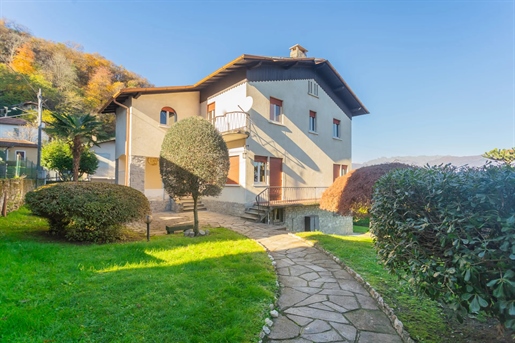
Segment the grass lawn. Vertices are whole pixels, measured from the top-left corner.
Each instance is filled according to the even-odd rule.
[[[400,284],[396,277],[388,273],[378,262],[370,235],[348,236],[325,235],[319,232],[305,232],[298,235],[318,244],[338,257],[346,264],[358,273],[378,291],[389,305],[394,309],[395,313],[403,323],[413,339],[418,341],[439,343],[444,342],[465,342],[455,338],[451,338],[449,334],[450,330],[445,316],[437,303],[426,298],[414,295],[407,286]]]
[[[119,244],[95,245],[80,245],[52,240],[44,233],[48,225],[40,218],[32,216],[28,210],[22,209],[0,219],[0,342],[256,342],[269,306],[273,302],[276,289],[274,271],[264,250],[255,242],[226,229],[220,228],[212,229],[210,236],[191,239],[176,235],[153,237],[149,243],[145,241]]]

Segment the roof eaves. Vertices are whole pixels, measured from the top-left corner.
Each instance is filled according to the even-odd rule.
[[[322,60],[324,61],[320,63],[325,63],[339,79],[343,84],[344,86],[352,96],[359,104],[364,113],[359,114],[357,115],[368,114],[370,113],[366,107],[352,90],[341,76],[328,60]],[[353,116],[355,116],[354,113]]]

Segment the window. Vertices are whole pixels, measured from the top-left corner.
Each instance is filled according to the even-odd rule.
[[[308,80],[308,94],[313,96],[318,97],[318,84],[317,84],[313,81],[312,80]]]
[[[211,122],[212,122],[215,117],[215,102],[213,102],[207,105],[207,115],[206,119]]]
[[[335,164],[333,164],[333,182],[339,177],[347,174],[347,165]]]
[[[26,152],[24,151],[16,150],[15,153],[15,157],[17,160],[19,155],[20,160],[25,160],[26,154]]]
[[[169,107],[165,107],[161,110],[160,115],[160,124],[163,125],[168,126],[176,122],[177,122],[177,115],[174,109]]]
[[[266,175],[267,157],[261,156],[255,156],[254,159],[254,183],[261,183],[266,184]]]
[[[283,104],[282,100],[277,99],[272,97],[270,97],[270,119],[271,121],[280,122],[282,121],[282,108]]]
[[[316,132],[317,127],[316,126],[316,112],[312,111],[309,111],[309,131],[312,132]]]
[[[333,138],[340,138],[340,120],[336,119],[333,119]]]
[[[238,185],[239,183],[239,163],[240,161],[239,156],[231,156],[229,157],[230,163],[230,167],[227,178],[226,184],[234,185]]]

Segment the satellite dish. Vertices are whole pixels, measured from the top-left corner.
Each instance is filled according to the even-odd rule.
[[[248,112],[252,107],[253,103],[253,99],[251,96],[247,96],[243,101],[241,105],[237,106],[244,112]]]

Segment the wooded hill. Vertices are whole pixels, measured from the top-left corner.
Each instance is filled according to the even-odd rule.
[[[29,102],[37,103],[37,89],[42,88],[45,112],[43,120],[48,115],[48,111],[70,113],[95,113],[106,100],[118,90],[128,87],[147,87],[152,86],[146,79],[118,65],[96,53],[85,53],[81,45],[74,43],[57,43],[32,36],[28,29],[11,21],[4,19],[0,19],[0,109],[5,113],[4,105],[9,108]],[[106,122],[108,131],[114,132],[113,117],[103,115],[99,117]],[[11,116],[22,113],[19,109],[7,113]],[[31,120],[35,119],[35,114],[22,117]]]

